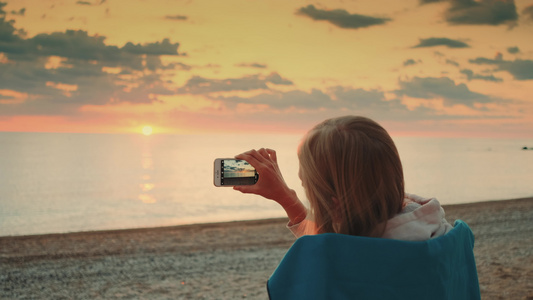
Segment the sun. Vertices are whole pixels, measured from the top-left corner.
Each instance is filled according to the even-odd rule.
[[[144,126],[142,129],[142,133],[146,136],[148,136],[152,134],[153,132],[153,130],[151,126]]]

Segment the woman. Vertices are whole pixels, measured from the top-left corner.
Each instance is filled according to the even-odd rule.
[[[444,211],[436,199],[427,199],[405,193],[402,166],[398,152],[392,139],[383,127],[368,118],[356,116],[346,116],[326,120],[314,127],[304,138],[298,150],[300,166],[299,175],[310,205],[310,211],[306,209],[293,190],[287,186],[277,164],[276,151],[269,149],[251,150],[235,157],[245,160],[255,167],[260,176],[257,184],[249,186],[235,186],[234,189],[246,193],[253,193],[275,201],[284,208],[289,218],[288,228],[298,237],[308,234],[327,233],[338,233],[357,236],[377,237],[413,241],[420,241],[442,236],[453,228],[444,218]]]

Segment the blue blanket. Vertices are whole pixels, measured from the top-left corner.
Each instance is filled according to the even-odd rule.
[[[475,261],[473,253],[474,241],[473,233],[465,222],[458,220],[451,231],[443,236],[422,242],[413,242],[376,238],[361,237],[338,234],[324,234],[300,237],[292,246],[268,281],[267,286],[270,299],[391,299],[480,299],[479,286]]]

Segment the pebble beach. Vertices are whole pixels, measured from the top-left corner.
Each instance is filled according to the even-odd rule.
[[[286,228],[287,219],[259,220],[153,228],[41,235],[0,237],[0,299],[268,299],[265,283],[295,239]],[[475,253],[482,299],[533,299],[533,198],[518,199],[443,206],[450,224],[458,218],[468,223],[475,235]]]

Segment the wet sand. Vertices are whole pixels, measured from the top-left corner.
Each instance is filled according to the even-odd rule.
[[[11,237],[0,237],[0,299],[267,299],[266,281],[295,239],[285,227],[286,219],[263,220],[142,229],[122,230]],[[476,238],[475,249],[482,299],[533,299],[533,198],[444,206],[449,223],[462,218],[472,229]]]

